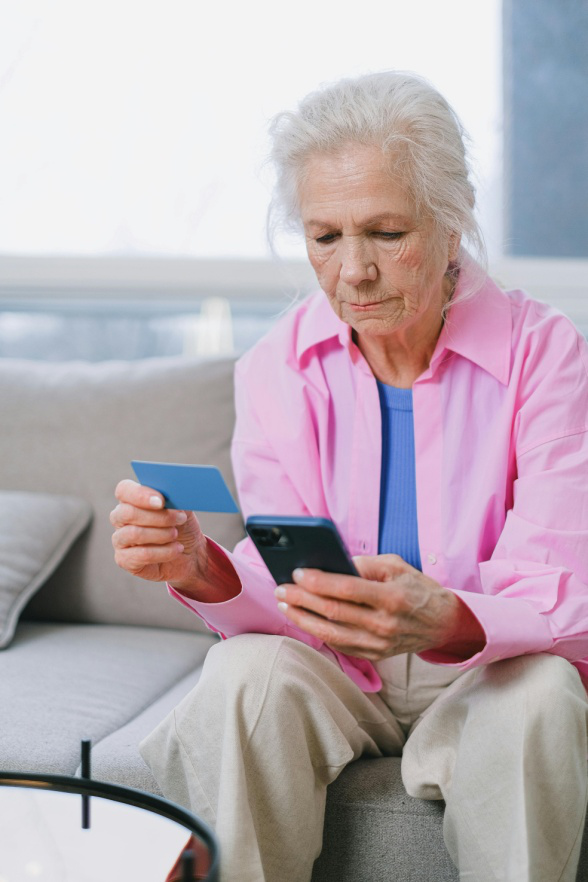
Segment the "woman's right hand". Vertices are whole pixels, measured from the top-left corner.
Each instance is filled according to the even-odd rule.
[[[161,493],[126,478],[117,485],[115,495],[119,502],[110,515],[110,520],[115,529],[112,539],[117,565],[131,573],[147,580],[168,582],[180,591],[184,588],[189,590],[197,586],[207,572],[208,558],[208,546],[206,538],[194,513],[164,508],[164,501]]]

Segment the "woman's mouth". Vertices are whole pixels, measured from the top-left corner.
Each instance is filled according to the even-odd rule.
[[[368,302],[370,303],[359,304],[349,303],[350,308],[355,311],[361,312],[365,311],[369,311],[375,309],[381,305],[383,301]]]

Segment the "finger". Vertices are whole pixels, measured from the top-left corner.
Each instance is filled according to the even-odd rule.
[[[178,530],[174,527],[167,528],[141,527],[133,525],[127,525],[116,530],[112,537],[112,543],[115,549],[119,549],[140,546],[165,545],[173,542],[178,536]]]
[[[347,602],[394,614],[411,609],[412,598],[415,592],[410,590],[409,584],[423,578],[423,574],[406,563],[411,572],[402,572],[389,579],[367,580],[359,577],[328,573],[311,568],[294,570],[293,577],[297,585],[312,594]],[[418,597],[422,597],[422,586],[418,584]]]
[[[184,551],[184,546],[180,543],[174,542],[169,544],[160,546],[156,545],[150,546],[138,546],[116,550],[114,557],[118,566],[130,572],[139,572],[149,565],[169,563],[180,557]]]
[[[374,606],[379,604],[381,589],[377,582],[364,580],[356,576],[350,576],[326,572],[309,568],[297,568],[293,574],[294,583],[311,593],[359,604]]]
[[[334,649],[347,654],[366,658],[379,659],[388,647],[387,641],[378,636],[352,626],[331,621],[306,610],[292,606],[287,606],[281,610],[285,616],[295,625]]]
[[[164,527],[179,526],[185,524],[188,518],[188,514],[184,511],[171,509],[163,509],[150,511],[142,508],[138,508],[128,503],[119,503],[110,514],[110,522],[115,527],[122,527],[128,524],[132,524],[142,526]]]
[[[330,620],[358,624],[366,622],[365,612],[374,612],[372,607],[338,599],[333,597],[311,593],[296,585],[279,585],[274,592],[277,599],[293,606],[306,609]]]
[[[399,622],[394,610],[385,607],[375,608],[365,605],[309,593],[294,584],[278,586],[273,593],[279,601],[288,605],[311,612],[328,620],[349,625],[366,631],[379,637],[390,638],[398,632]]]
[[[115,496],[119,501],[128,503],[139,508],[150,510],[159,510],[164,508],[165,501],[163,495],[157,491],[136,482],[130,479],[124,479],[118,483],[115,489]]]
[[[384,554],[375,556],[357,556],[353,557],[353,561],[361,577],[368,580],[381,581],[391,581],[397,576],[409,572],[419,572],[400,556],[395,554]]]

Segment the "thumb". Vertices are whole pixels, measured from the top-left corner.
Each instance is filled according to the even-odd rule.
[[[414,571],[414,568],[398,555],[394,554],[384,554],[375,556],[354,556],[353,561],[359,573],[362,578],[377,581],[388,581],[403,573]]]
[[[184,544],[185,552],[189,554],[195,551],[201,550],[206,544],[206,539],[203,533],[197,517],[194,512],[186,511],[187,518],[185,522],[177,527],[178,533],[178,539]]]

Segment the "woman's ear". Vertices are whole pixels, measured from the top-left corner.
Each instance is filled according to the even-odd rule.
[[[450,235],[448,242],[448,259],[450,263],[455,262],[457,258],[461,241],[461,235],[459,232],[455,232]]]

